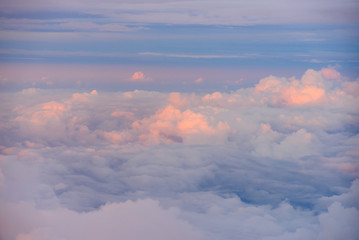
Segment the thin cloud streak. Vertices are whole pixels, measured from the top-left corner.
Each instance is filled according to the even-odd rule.
[[[63,56],[80,57],[127,57],[131,56],[130,54],[107,52],[109,53],[101,52],[95,52],[73,51],[60,51],[38,50],[33,50],[13,49],[0,49],[0,54],[13,55],[39,56],[54,57],[58,56],[65,57]]]
[[[181,58],[185,58],[204,59],[222,59],[241,58],[249,58],[258,56],[256,54],[244,55],[203,55],[183,54],[166,53],[150,52],[141,52],[137,55],[150,56],[166,57]]]
[[[80,11],[79,16],[85,16],[92,15],[106,17],[117,23],[118,19],[123,22],[138,23],[192,24],[204,24],[241,25],[293,23],[309,23],[358,22],[358,18],[356,12],[358,5],[356,2],[348,0],[339,2],[334,0],[326,1],[311,1],[307,0],[303,2],[293,1],[281,1],[276,4],[266,1],[258,0],[249,2],[245,1],[236,1],[228,0],[219,2],[213,0],[209,1],[197,0],[183,2],[171,1],[141,1],[131,2],[125,1],[115,2],[111,0],[104,1],[99,4],[96,2],[89,3],[82,1],[71,1],[67,2],[45,1],[35,1],[30,4],[26,4],[21,1],[1,2],[2,9],[12,12],[33,11],[35,16],[36,12],[41,10],[45,12],[55,8],[61,11],[68,11],[69,7],[75,11]],[[71,11],[71,14],[62,14],[68,17],[73,15],[73,19],[79,17]],[[300,12],[306,14],[294,14]]]

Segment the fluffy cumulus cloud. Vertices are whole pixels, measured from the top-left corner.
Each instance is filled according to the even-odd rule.
[[[324,101],[326,90],[324,82],[323,77],[331,78],[333,77],[331,72],[325,71],[323,69],[322,73],[312,70],[308,70],[303,76],[300,80],[293,79],[289,81],[286,79],[280,79],[272,76],[261,80],[256,86],[255,89],[258,92],[272,93],[271,99],[274,104],[304,104],[321,101]]]
[[[230,92],[196,93],[170,93],[145,91],[115,92],[90,91],[86,92],[72,92],[68,90],[25,89],[19,92],[5,92],[1,95],[0,156],[0,238],[5,240],[88,239],[238,239],[357,239],[359,235],[356,224],[359,220],[359,164],[358,160],[359,100],[352,87],[357,85],[357,81],[346,81],[335,69],[307,70],[300,79],[270,76],[260,80],[255,86]]]

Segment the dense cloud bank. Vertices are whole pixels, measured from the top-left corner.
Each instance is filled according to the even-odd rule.
[[[225,239],[358,239],[359,233],[356,224],[359,220],[358,140],[359,120],[358,81],[347,82],[333,68],[319,71],[309,70],[299,79],[288,79],[271,76],[261,80],[252,88],[242,89],[229,93],[214,92],[209,94],[149,92],[145,91],[76,93],[60,90],[27,89],[20,92],[2,94],[0,136],[1,145],[0,176],[1,203],[0,208],[0,235],[3,240],[18,239]]]

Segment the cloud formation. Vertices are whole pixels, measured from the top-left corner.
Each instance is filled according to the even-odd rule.
[[[144,74],[141,72],[135,72],[132,76],[132,80],[136,81],[139,80],[144,80]]]
[[[273,94],[272,101],[273,99],[273,104],[305,104],[310,103],[317,102],[324,99],[325,95],[325,85],[322,77],[320,73],[313,70],[308,70],[302,77],[300,80],[294,80],[281,79],[274,77],[270,77],[262,79],[256,86],[255,89],[258,92],[264,92],[268,93]],[[327,72],[322,72],[323,76],[327,76],[332,73],[325,71]]]
[[[68,90],[25,89],[18,92],[5,92],[1,95],[0,156],[0,239],[96,239],[100,238],[165,239],[331,239],[339,238],[356,239],[359,235],[355,223],[359,221],[358,196],[359,189],[358,136],[358,97],[351,89],[358,81],[347,81],[334,69],[316,71],[309,69],[299,79],[270,76],[262,79],[254,86],[230,92],[190,93],[143,91],[116,92],[104,91],[75,92]]]
[[[358,9],[358,4],[352,1],[347,0],[343,1],[339,4],[335,0],[326,1],[325,4],[321,1],[317,2],[307,1],[301,2],[293,1],[281,2],[279,7],[275,8],[269,3],[265,1],[259,0],[248,2],[241,2],[226,0],[220,3],[213,0],[208,1],[198,0],[193,0],[182,3],[173,0],[147,1],[140,0],[132,1],[124,1],[114,2],[110,0],[106,0],[100,4],[93,1],[89,4],[83,0],[58,2],[54,1],[45,2],[38,0],[30,4],[17,1],[13,2],[4,2],[0,4],[4,11],[3,15],[8,18],[13,19],[21,19],[18,14],[13,13],[26,10],[22,17],[26,19],[35,20],[57,20],[67,18],[72,20],[93,18],[102,20],[106,17],[112,19],[105,24],[100,24],[84,22],[66,23],[59,24],[61,27],[66,28],[99,29],[103,31],[121,31],[126,28],[121,25],[114,24],[114,20],[120,19],[125,22],[134,23],[155,23],[178,24],[211,24],[244,25],[274,23],[302,23],[343,22],[357,22],[358,18],[355,14],[355,10]],[[306,12],[305,16],[300,14],[292,14],[298,12]],[[335,19],[328,17],[334,15]],[[72,11],[69,11],[69,6]],[[273,11],[266,11],[270,9]]]
[[[203,82],[203,79],[204,78],[200,77],[196,79],[195,82],[196,83],[198,84]]]
[[[101,206],[98,210],[86,213],[79,213],[67,209],[61,208],[50,210],[39,210],[32,204],[23,202],[16,204],[8,204],[6,209],[2,209],[10,218],[1,220],[7,225],[3,226],[2,232],[8,233],[8,236],[4,235],[5,239],[15,239],[19,240],[24,239],[66,239],[73,240],[81,238],[92,240],[103,238],[111,240],[120,238],[131,239],[204,239],[201,233],[186,222],[178,218],[179,210],[174,208],[166,210],[160,207],[157,201],[146,199],[134,202],[128,201],[121,203],[112,203]],[[26,212],[28,214],[25,220],[22,215]],[[16,214],[19,218],[15,218]]]

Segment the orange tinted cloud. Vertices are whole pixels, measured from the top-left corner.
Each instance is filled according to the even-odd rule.
[[[89,93],[75,93],[72,95],[73,99],[73,100],[83,102],[87,102],[91,96],[97,96],[98,94],[97,90],[93,90]]]
[[[140,140],[145,141],[150,141],[152,144],[163,141],[168,142],[178,141],[180,139],[186,141],[191,141],[191,138],[196,135],[196,141],[203,141],[210,135],[214,136],[229,130],[229,125],[224,122],[218,122],[216,127],[210,125],[206,116],[200,113],[196,113],[188,109],[183,112],[171,105],[170,105],[160,110],[151,117],[136,121],[131,126],[138,131],[140,135]]]
[[[204,115],[197,113],[195,113],[189,110],[186,110],[186,111],[182,113],[180,121],[177,124],[177,128],[181,134],[190,134],[202,132],[208,134],[214,134],[215,132],[214,128],[213,128],[208,125],[206,117]]]
[[[62,112],[70,109],[70,106],[66,106],[62,104],[52,101],[47,103],[46,103],[42,105],[42,109],[45,110],[53,111],[55,112],[57,111]]]
[[[20,116],[16,119],[19,120],[24,121],[28,121],[32,124],[39,125],[45,125],[49,123],[55,124],[53,123],[55,123],[59,124],[63,115],[65,111],[71,110],[71,106],[69,106],[55,102],[56,101],[50,101],[52,102],[48,102],[41,105],[41,109],[39,111],[35,111],[31,113],[29,112],[31,116]]]
[[[120,132],[116,131],[113,131],[109,132],[103,132],[103,137],[108,141],[112,143],[118,143],[124,140],[124,139]]]
[[[275,104],[279,103],[290,104],[305,104],[309,103],[316,102],[325,97],[326,92],[321,74],[313,70],[309,70],[302,76],[301,80],[291,79],[279,78],[272,76],[262,79],[255,87],[255,92],[260,93],[263,97],[267,98],[269,97],[270,102]]]
[[[182,94],[177,92],[173,92],[169,94],[168,101],[174,106],[178,108],[183,108],[196,105],[199,104],[200,98],[195,94],[194,93],[190,94]]]
[[[315,86],[308,86],[306,87],[297,89],[293,87],[287,89],[283,89],[281,93],[284,99],[290,104],[304,104],[317,101],[322,97],[325,95],[325,90],[317,87]]]
[[[220,92],[213,92],[215,93],[205,95],[202,99],[203,101],[207,101],[216,100],[222,99],[223,96],[222,95]]]

